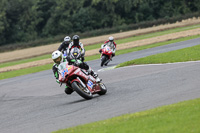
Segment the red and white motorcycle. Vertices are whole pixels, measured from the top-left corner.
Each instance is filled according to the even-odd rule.
[[[111,60],[112,56],[112,51],[110,47],[106,45],[107,46],[103,47],[101,54],[101,66],[105,65],[106,67],[107,65]]]
[[[92,76],[88,74],[85,70],[78,67],[74,65],[69,65],[68,62],[62,62],[64,63],[60,63],[60,64],[58,67],[59,79],[60,83],[64,83],[73,90],[77,92],[79,95],[86,99],[92,99],[94,94],[97,94],[102,95],[106,94],[107,90],[106,86],[100,81],[101,82],[96,82],[96,79]],[[74,57],[76,61],[79,56],[79,52],[75,50],[73,54]]]

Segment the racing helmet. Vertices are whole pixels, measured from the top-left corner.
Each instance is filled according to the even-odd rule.
[[[61,64],[59,63],[63,60],[63,56],[62,53],[58,50],[57,50],[53,52],[52,55],[52,60],[57,64]]]
[[[74,35],[72,39],[75,46],[78,46],[79,44],[79,38],[81,38],[77,35]]]
[[[65,44],[70,43],[71,39],[69,36],[67,36],[64,38],[64,42]]]
[[[111,35],[109,38],[110,43],[111,42],[115,41],[114,40],[114,39]]]

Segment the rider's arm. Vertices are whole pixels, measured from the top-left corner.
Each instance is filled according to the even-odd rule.
[[[105,44],[102,44],[101,47],[102,50],[105,46]]]
[[[117,44],[114,42],[113,42],[115,46],[115,49]]]
[[[77,60],[73,59],[69,59],[68,61],[69,63],[79,67],[82,63],[82,61],[78,59]]]
[[[108,40],[103,43],[106,44],[110,41]]]
[[[105,42],[105,43],[101,45],[101,49],[103,49],[108,43],[108,41]]]
[[[73,44],[72,43],[74,42],[71,42],[68,47],[67,51],[67,55],[71,54],[70,53],[71,48]]]
[[[116,48],[116,44],[115,42],[113,48],[114,46],[114,51]]]
[[[60,51],[62,51],[63,47],[63,43],[61,43],[58,49]]]
[[[116,47],[117,45],[114,41],[114,47],[115,45],[114,52],[116,51]]]
[[[52,68],[55,78],[58,79],[59,78],[58,69],[55,63]]]
[[[84,56],[85,54],[85,50],[83,44],[80,42],[79,44],[81,48],[81,55]]]
[[[115,53],[116,49],[115,45],[112,45],[114,46],[110,49],[112,49],[112,53]]]

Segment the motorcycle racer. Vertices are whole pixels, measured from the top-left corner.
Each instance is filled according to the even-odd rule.
[[[82,69],[85,69],[88,73],[89,74],[93,76],[96,80],[96,82],[100,82],[101,81],[98,77],[98,75],[87,65],[88,64],[79,60],[75,61],[71,58],[70,57],[69,55],[67,58],[67,59],[64,57],[62,53],[58,50],[57,50],[53,52],[52,55],[52,59],[54,62],[54,64],[52,68],[54,75],[56,79],[56,82],[60,84],[59,80],[58,67],[60,63],[65,62],[67,61],[69,64],[73,64],[77,66]],[[66,94],[70,94],[74,91],[66,85],[65,88],[65,92]]]
[[[79,62],[80,67],[79,65],[79,67],[86,70],[87,72],[88,70],[88,73],[92,75],[97,81],[98,82],[101,80],[99,79],[97,74],[87,65],[88,64],[84,62],[84,60],[85,50],[83,45],[80,41],[79,42],[80,38],[78,35],[74,35],[72,38],[73,41],[70,43],[67,51],[67,56],[68,54],[67,58],[68,62],[72,62],[72,57],[70,60],[70,53],[73,48],[76,47],[81,51],[81,62]]]
[[[71,51],[69,56],[67,56],[67,60],[69,64],[73,64],[77,66],[82,69],[85,69],[88,73],[89,74],[95,78],[96,80],[96,82],[99,82],[102,81],[98,78],[98,74],[92,70],[86,62],[81,61],[81,58],[83,57],[78,56],[78,57],[73,57],[79,55],[80,55],[80,50],[77,48],[73,48]],[[75,60],[74,58],[75,58],[77,59]]]
[[[82,61],[84,61],[85,50],[83,44],[79,41],[80,37],[78,35],[74,35],[72,38],[73,41],[70,43],[67,51],[67,55],[69,55],[72,48],[75,47],[79,48],[81,51]]]
[[[52,55],[52,59],[54,62],[54,64],[52,68],[54,75],[56,79],[56,82],[60,84],[59,80],[58,67],[60,63],[68,61],[63,57],[63,54],[58,50],[57,50],[53,52]],[[66,85],[65,88],[65,92],[66,94],[70,94],[74,91]]]
[[[68,36],[67,35],[64,39],[64,40],[61,44],[58,49],[60,51],[66,56],[67,56],[67,50],[71,41],[71,38]]]
[[[101,49],[98,51],[101,53],[103,48],[107,45],[108,46],[111,48],[112,52],[112,57],[116,56],[115,55],[116,47],[116,43],[114,41],[114,37],[110,36],[107,41],[103,42],[105,43],[101,45]]]

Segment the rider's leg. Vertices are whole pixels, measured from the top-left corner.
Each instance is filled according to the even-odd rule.
[[[112,56],[113,58],[115,55],[115,53],[113,53]]]
[[[99,49],[99,53],[103,52],[102,51],[102,49]]]
[[[85,59],[83,56],[81,59],[82,63]]]
[[[69,95],[70,94],[74,91],[66,85],[65,88],[65,93]]]
[[[88,63],[83,62],[80,66],[80,68],[85,69],[88,73],[89,74],[95,78],[96,80],[96,82],[100,82],[101,81],[98,77],[98,74],[91,69],[87,64]]]

